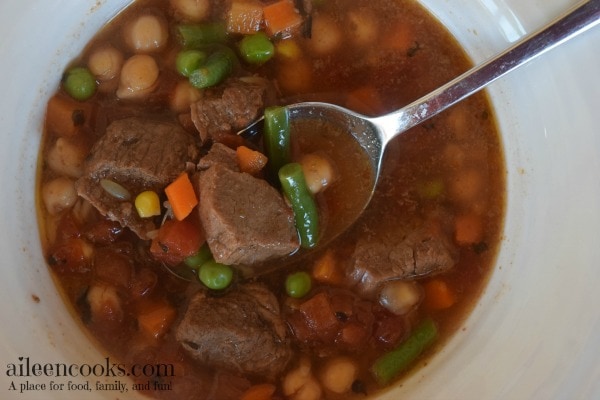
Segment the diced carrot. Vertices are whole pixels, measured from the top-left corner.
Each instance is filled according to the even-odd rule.
[[[381,114],[384,110],[384,105],[378,92],[374,86],[370,85],[364,85],[350,92],[347,101],[347,107],[355,111],[368,115],[376,115]]]
[[[312,65],[304,58],[287,61],[278,69],[277,78],[277,82],[280,89],[285,93],[305,93],[310,91],[312,87],[312,80],[313,72]]]
[[[483,237],[483,223],[481,218],[482,217],[474,213],[470,213],[466,214],[460,215],[455,218],[455,239],[458,244],[465,245],[475,244],[480,243]]]
[[[283,33],[288,33],[300,25],[303,21],[302,17],[296,9],[292,0],[279,0],[275,2],[267,5],[263,9],[263,14],[266,30],[267,33],[272,36]]]
[[[170,184],[165,188],[165,192],[169,201],[170,205],[177,220],[181,221],[187,217],[198,203],[197,197],[188,175],[185,171]]]
[[[260,30],[263,20],[263,5],[259,2],[251,0],[234,0],[232,3],[227,16],[227,31],[230,33],[242,34],[247,35],[254,33]]]
[[[170,266],[174,266],[182,262],[185,258],[194,254],[198,251],[205,240],[204,236],[200,228],[187,219],[182,221],[173,220],[169,220],[164,223],[159,230],[157,235],[152,241],[150,248],[151,254],[158,260],[164,262]]]
[[[265,155],[258,151],[253,150],[245,146],[239,146],[236,150],[237,163],[241,171],[254,175],[258,174],[265,166],[268,160],[268,159]]]
[[[149,307],[137,316],[138,325],[142,331],[148,336],[157,339],[161,338],[167,331],[175,319],[176,315],[176,310],[171,306],[162,302]]]
[[[83,125],[90,116],[91,111],[90,106],[66,97],[55,95],[49,101],[47,106],[46,121],[46,125],[48,130],[53,133],[60,136],[72,136],[78,133],[81,125]]]
[[[242,394],[240,400],[271,400],[274,393],[276,389],[275,385],[268,383],[264,383],[258,384],[252,386]]]
[[[335,255],[332,250],[328,249],[320,258],[315,261],[313,268],[312,273],[315,280],[320,282],[332,284],[338,284],[341,282],[342,278],[341,274],[339,270],[339,266]]]
[[[435,279],[426,283],[424,286],[425,297],[424,302],[427,309],[432,310],[440,310],[450,308],[456,301],[456,296],[453,290],[449,286],[446,281],[439,279]]]

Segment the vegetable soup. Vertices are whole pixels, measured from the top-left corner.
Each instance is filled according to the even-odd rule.
[[[157,399],[281,399],[300,400],[373,398],[423,365],[463,323],[489,278],[500,243],[505,206],[505,171],[501,145],[491,106],[482,92],[395,139],[388,148],[375,195],[360,219],[341,235],[333,234],[360,206],[373,177],[370,165],[355,143],[330,130],[327,121],[291,122],[283,105],[306,100],[330,101],[367,115],[378,115],[399,108],[462,73],[471,66],[468,58],[442,25],[414,0],[137,0],[107,24],[65,70],[60,86],[48,101],[38,183],[40,230],[48,267],[73,314],[107,354],[126,365],[165,365],[168,370],[133,379],[135,389]],[[244,136],[236,133],[262,117]]]

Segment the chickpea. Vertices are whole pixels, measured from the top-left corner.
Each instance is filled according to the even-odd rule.
[[[320,380],[325,388],[337,394],[343,394],[349,392],[358,374],[358,367],[355,361],[348,357],[340,356],[328,360],[321,371]]]
[[[467,204],[475,201],[482,197],[486,188],[486,183],[483,170],[473,167],[469,167],[457,171],[450,179],[449,191],[452,200],[460,204]]]
[[[122,304],[115,287],[104,284],[98,284],[91,286],[87,294],[87,299],[89,303],[92,319],[98,322],[107,321],[118,321],[122,320],[123,316]]]
[[[290,371],[284,378],[282,385],[284,394],[291,400],[317,400],[321,398],[322,390],[320,385],[311,372],[311,368],[310,361],[304,357],[300,362],[297,368]]]
[[[88,60],[88,67],[99,81],[108,81],[113,79],[119,75],[123,62],[123,56],[121,52],[112,46],[105,46],[94,51],[90,56]]]
[[[402,315],[407,313],[415,307],[422,299],[422,290],[416,282],[395,280],[384,283],[384,284],[379,296],[379,301],[381,305],[391,312],[397,315]]]
[[[313,17],[312,28],[312,36],[309,42],[310,47],[313,52],[321,56],[329,54],[335,51],[342,44],[342,31],[333,19],[327,16],[317,14]]]
[[[174,89],[170,98],[170,106],[173,111],[180,113],[189,112],[190,106],[193,103],[197,101],[201,98],[201,92],[196,88],[191,85],[188,80],[184,80],[177,83]]]
[[[42,195],[42,199],[47,211],[52,215],[58,214],[62,211],[70,208],[74,205],[78,198],[74,183],[74,181],[65,177],[59,177],[48,182],[43,185],[41,193]]]
[[[371,13],[363,9],[355,10],[348,13],[347,18],[349,25],[348,30],[354,44],[360,47],[365,47],[373,44],[377,38],[378,31],[377,30],[377,22]]]
[[[459,104],[449,109],[446,115],[446,120],[450,131],[457,140],[468,140],[472,134],[473,130],[470,125],[469,122],[468,108],[464,104]]]
[[[292,400],[317,400],[321,399],[322,390],[317,380],[312,376],[299,391],[293,394],[290,398]]]
[[[73,178],[79,178],[83,173],[83,164],[86,153],[85,148],[65,138],[60,137],[56,141],[46,155],[46,161],[50,169],[62,175]]]
[[[211,7],[210,0],[170,0],[171,6],[175,11],[178,16],[185,20],[188,20],[192,22],[197,22],[205,20],[210,16]]]
[[[134,51],[140,53],[155,52],[161,50],[167,44],[168,38],[168,30],[167,25],[163,18],[152,14],[146,14],[140,16],[125,27],[124,34],[124,39],[128,46]]]
[[[119,88],[117,90],[117,96],[122,99],[140,98],[146,95],[155,89],[158,80],[159,72],[158,66],[154,58],[148,55],[134,55],[127,60],[123,66],[121,73]]]
[[[454,168],[461,167],[465,164],[467,156],[465,152],[461,147],[461,146],[455,143],[451,143],[446,145],[442,153],[444,159],[446,163],[450,166]]]
[[[312,153],[303,156],[300,161],[306,181],[310,191],[315,194],[321,191],[326,187],[331,184],[335,177],[334,169],[330,161],[326,158],[318,154]]]

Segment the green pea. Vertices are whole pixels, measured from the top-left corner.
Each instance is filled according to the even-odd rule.
[[[289,275],[286,279],[285,285],[286,289],[286,293],[291,297],[296,298],[300,298],[305,296],[311,290],[312,284],[311,278],[308,273],[303,271],[299,271]]]
[[[65,91],[73,98],[80,101],[85,101],[94,95],[97,88],[97,84],[94,76],[86,67],[75,67],[68,70],[64,75],[62,84]]]
[[[267,35],[263,32],[259,32],[254,34],[246,36],[240,41],[239,46],[240,54],[245,61],[251,64],[261,65],[273,57],[275,50],[273,43],[269,39]]]
[[[205,52],[198,50],[186,50],[178,53],[176,60],[176,69],[181,75],[185,77],[189,77],[192,72],[200,67],[206,60],[207,56]]]
[[[211,260],[212,256],[209,246],[205,243],[198,251],[198,252],[192,255],[185,258],[184,263],[189,267],[194,269],[199,267],[203,264]]]
[[[210,289],[219,290],[224,289],[231,284],[233,277],[233,271],[231,267],[217,262],[213,260],[211,260],[201,265],[199,271],[199,280]]]

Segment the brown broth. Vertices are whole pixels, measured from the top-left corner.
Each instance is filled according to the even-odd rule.
[[[353,248],[362,237],[404,236],[422,223],[434,221],[436,228],[454,240],[457,220],[466,216],[476,218],[482,229],[476,242],[455,243],[460,255],[456,265],[443,275],[416,279],[421,288],[431,279],[443,279],[456,294],[456,303],[445,310],[430,310],[422,304],[404,319],[405,335],[421,318],[432,317],[441,332],[435,346],[415,362],[412,369],[399,377],[398,381],[416,369],[460,327],[484,289],[493,269],[501,238],[505,205],[505,171],[501,142],[489,101],[485,94],[478,94],[395,139],[386,151],[381,178],[371,204],[352,228],[327,246],[278,271],[258,277],[278,296],[284,315],[290,315],[298,304],[286,296],[282,283],[288,270],[310,269],[325,252],[336,254],[341,270],[351,269]],[[99,232],[116,232],[119,228],[102,217],[81,199],[70,209],[51,216],[40,203],[40,228],[46,254],[58,288],[82,325],[98,342],[104,351],[127,365],[138,363],[160,363],[174,365],[174,376],[152,378],[152,382],[170,385],[168,390],[149,390],[146,394],[159,399],[191,399],[215,389],[239,394],[252,383],[262,383],[261,377],[243,377],[230,372],[217,372],[198,364],[188,357],[175,340],[173,330],[185,310],[185,303],[201,284],[177,279],[151,258],[147,251],[148,244],[125,229],[114,243],[89,240]],[[252,71],[276,81],[282,98],[291,102],[305,99],[335,102],[366,114],[377,115],[399,108],[465,71],[470,63],[464,52],[446,30],[414,0],[328,0],[316,8],[315,15],[327,15],[346,32],[352,32],[355,16],[366,15],[376,21],[376,37],[368,44],[356,44],[351,33],[344,37],[338,49],[325,55],[317,55],[311,49],[311,40],[296,34],[292,39],[303,53],[302,59],[291,62],[281,55]],[[179,47],[172,38],[167,48],[154,56],[161,69],[160,85],[145,101],[119,101],[113,94],[114,86],[106,85],[89,101],[94,111],[76,136],[69,138],[87,151],[103,133],[107,122],[125,116],[151,112],[176,121],[179,115],[169,109],[169,95],[180,78],[172,66]],[[369,374],[368,366],[391,347],[370,339],[360,353],[297,341],[293,343],[297,353],[289,368],[293,368],[303,356],[311,360],[313,371],[318,371],[331,354],[349,354],[361,367],[352,391],[340,395],[324,391],[325,399],[349,399],[375,395],[386,388],[380,388]],[[343,177],[355,172],[356,180],[338,182],[318,196],[327,229],[335,230],[335,224],[361,204],[361,188],[370,185],[367,161],[333,152],[339,156],[332,161]],[[83,65],[94,48],[109,43],[129,55],[121,38],[121,26],[147,8],[163,14],[170,22],[174,15],[166,1],[148,0],[137,2],[112,21],[93,39],[73,65]],[[91,287],[99,282],[117,287],[124,313],[119,324],[101,324],[93,322],[85,299]],[[96,257],[105,251],[104,259],[124,258],[123,268],[111,276],[102,276],[98,263],[83,263],[76,272],[66,270],[55,263],[57,251],[68,252],[81,243],[91,247]],[[139,330],[137,318],[145,308],[160,302],[173,306],[177,312],[171,328],[158,339],[145,337]],[[40,155],[42,162],[37,191],[41,193],[46,183],[61,175],[47,163],[48,152],[60,136],[46,128]],[[314,139],[294,141],[294,157],[307,152],[326,150],[324,142]],[[344,278],[336,285],[315,284],[312,293],[354,290],[350,279]],[[284,398],[279,380],[275,399]],[[376,298],[362,299],[377,307]],[[350,145],[342,150],[354,155]],[[224,394],[214,399],[236,398]],[[330,145],[339,151],[339,143]]]

